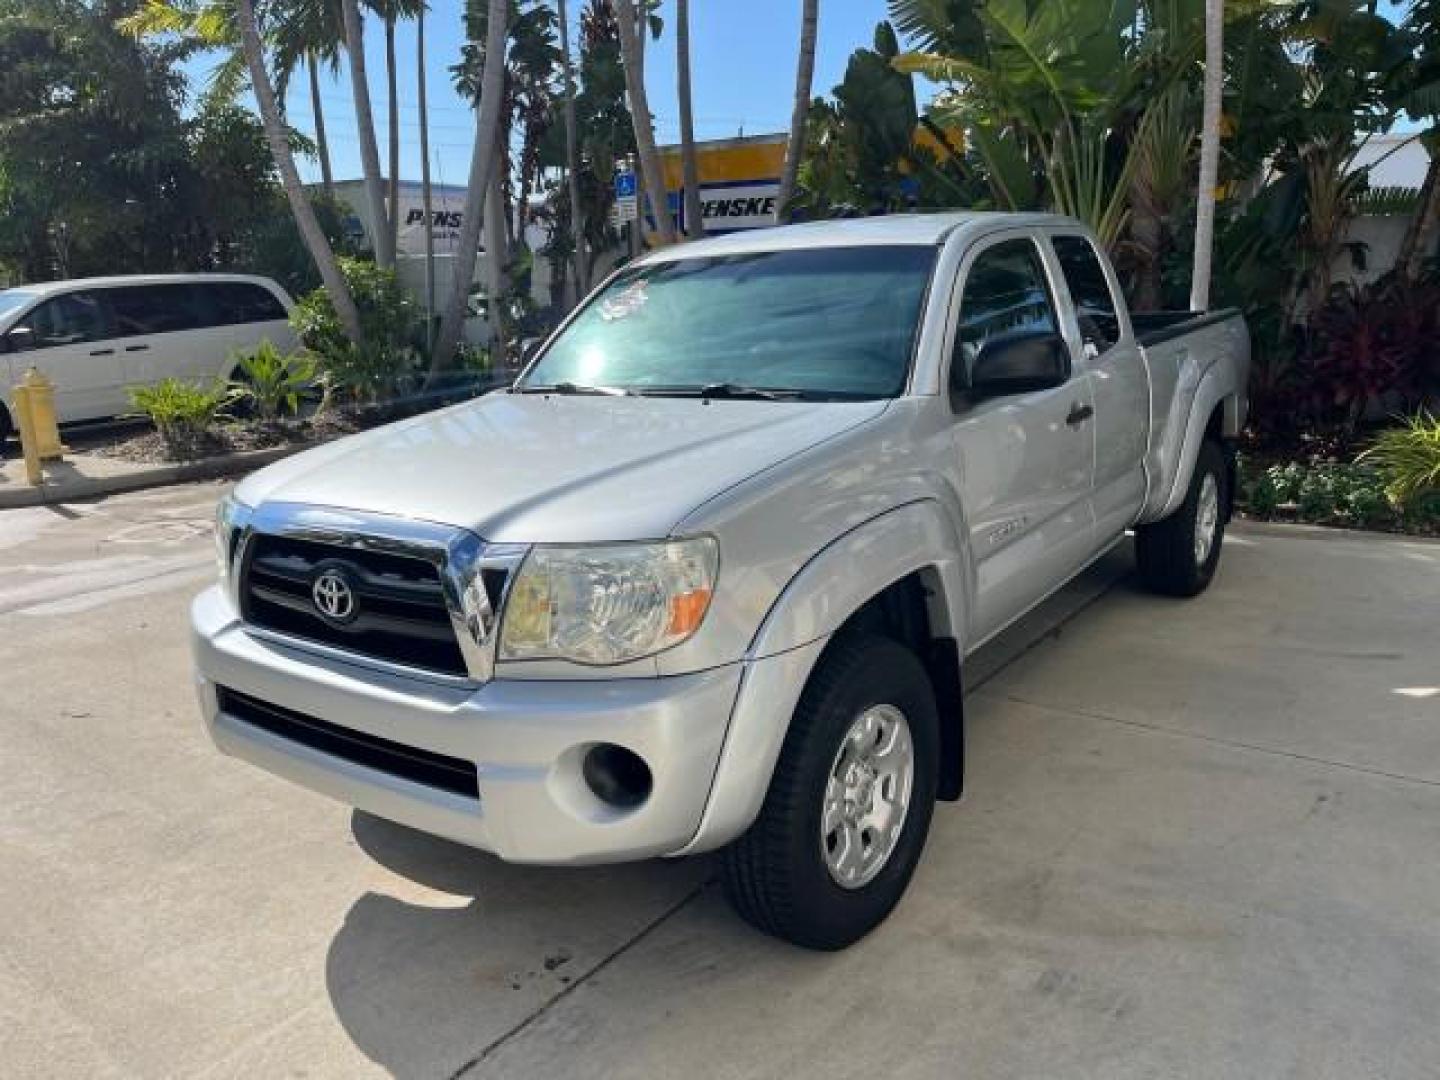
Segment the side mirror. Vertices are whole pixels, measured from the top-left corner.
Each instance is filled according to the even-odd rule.
[[[13,328],[4,335],[4,352],[20,352],[27,351],[33,348],[35,339],[34,330],[29,327],[20,326]]]
[[[1069,378],[1071,365],[1068,349],[1060,335],[1052,331],[1021,331],[992,339],[981,348],[970,373],[969,388],[976,396],[1000,396],[1046,389],[1061,385]]]

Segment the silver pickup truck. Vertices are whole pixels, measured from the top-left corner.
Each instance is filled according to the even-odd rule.
[[[948,214],[809,224],[704,240],[647,255],[614,274],[543,346],[513,386],[475,401],[313,449],[250,476],[220,506],[216,533],[222,581],[193,604],[193,640],[204,719],[219,749],[359,808],[523,863],[577,864],[718,851],[724,887],[739,912],[759,928],[806,947],[840,949],[881,922],[900,899],[925,844],[935,802],[962,793],[964,659],[1134,530],[1141,580],[1174,597],[1199,594],[1215,573],[1234,486],[1232,443],[1245,421],[1249,336],[1234,312],[1129,314],[1106,257],[1076,221],[1045,215]]]

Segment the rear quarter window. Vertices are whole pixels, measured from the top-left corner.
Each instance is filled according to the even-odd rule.
[[[235,282],[211,284],[200,286],[205,292],[214,325],[231,325],[286,320],[287,313],[282,303],[270,292],[262,286],[252,283]]]

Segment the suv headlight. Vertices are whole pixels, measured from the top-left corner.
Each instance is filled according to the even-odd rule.
[[[686,641],[699,627],[710,605],[718,564],[718,548],[712,537],[672,541],[588,546],[536,546],[528,553],[510,588],[503,615],[499,652],[501,660],[562,659],[589,665],[612,665],[646,657]]]
[[[231,570],[231,559],[233,555],[236,531],[246,523],[251,513],[251,508],[242,503],[231,494],[227,494],[218,502],[215,515],[214,534],[218,567],[222,582],[228,580]]]

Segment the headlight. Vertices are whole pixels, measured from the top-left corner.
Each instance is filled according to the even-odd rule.
[[[228,580],[230,572],[236,531],[247,521],[251,511],[249,507],[235,499],[233,495],[228,494],[217,503],[215,518],[214,535],[219,573],[222,581]]]
[[[611,665],[646,657],[685,641],[698,629],[708,609],[717,572],[718,552],[713,538],[698,538],[679,541],[574,547],[537,546],[528,553],[508,593],[498,653],[505,660],[552,658],[592,665]]]

